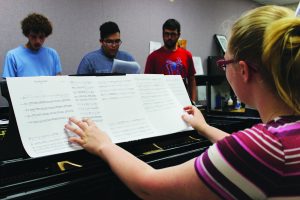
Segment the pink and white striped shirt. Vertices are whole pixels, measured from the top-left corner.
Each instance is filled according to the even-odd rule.
[[[195,161],[195,168],[202,181],[223,199],[283,199],[300,199],[300,117],[290,116],[285,116],[273,120],[266,124],[259,124],[255,125],[251,128],[236,132],[211,146],[201,155]]]

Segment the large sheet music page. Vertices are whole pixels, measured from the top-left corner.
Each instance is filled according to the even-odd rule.
[[[177,99],[179,101],[182,106],[186,106],[191,105],[191,101],[189,97],[188,93],[183,81],[182,77],[179,75],[168,75],[163,77],[165,78],[165,79],[168,85],[168,86],[172,91],[172,92]]]
[[[68,143],[68,133],[64,130],[64,126],[67,122],[68,117],[73,116],[78,116],[79,114],[75,105],[74,98],[71,91],[71,87],[70,83],[66,77],[58,76],[56,77],[37,77],[7,78],[7,81],[12,103],[16,118],[21,139],[24,147],[28,155],[32,157],[36,157],[66,152],[80,148],[78,146]]]
[[[69,143],[68,139],[73,133],[65,130],[64,126],[68,121],[69,117],[74,116],[80,119],[84,117],[92,118],[96,122],[98,127],[106,131],[115,143],[131,141],[168,134],[184,130],[188,127],[181,118],[183,111],[183,107],[182,102],[188,102],[183,95],[187,94],[181,84],[182,80],[178,77],[166,78],[160,75],[132,75],[130,76],[80,77],[59,76],[51,77],[29,77],[7,78],[7,82],[22,142],[26,151],[30,157],[38,157],[76,150],[82,148],[77,145]],[[182,96],[177,98],[174,92]]]
[[[151,122],[156,130],[156,136],[163,135],[168,133],[172,133],[184,130],[187,126],[180,117],[183,113],[183,107],[175,96],[173,92],[170,88],[168,84],[164,75],[159,75],[143,74],[141,75],[129,75],[135,79],[137,88],[139,89],[140,95],[142,99],[144,109]]]
[[[105,77],[96,77],[97,92],[101,96],[99,101],[104,104],[104,108],[103,112],[104,118],[104,124],[109,128],[106,131],[112,139],[113,142],[117,143],[131,141],[149,137],[153,137],[156,133],[148,118],[142,103],[139,92],[136,86],[135,82],[131,77],[125,76],[109,76]],[[101,128],[103,126],[98,126]]]

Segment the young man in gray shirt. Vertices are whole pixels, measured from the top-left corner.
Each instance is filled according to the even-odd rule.
[[[78,67],[77,74],[82,74],[103,73],[111,73],[114,59],[126,61],[135,61],[132,55],[124,51],[120,51],[119,48],[122,42],[120,38],[120,31],[118,25],[114,22],[108,21],[110,22],[106,22],[100,26],[100,40],[101,48],[95,51],[89,53],[84,56],[80,63]]]

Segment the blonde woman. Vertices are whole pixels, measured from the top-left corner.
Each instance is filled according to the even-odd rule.
[[[69,119],[81,128],[76,129],[66,124],[66,128],[81,136],[70,138],[71,142],[77,143],[90,152],[97,155],[106,161],[116,175],[138,196],[143,199],[273,199],[300,199],[300,91],[298,87],[300,80],[300,19],[294,17],[294,13],[289,9],[277,6],[263,6],[250,11],[243,16],[233,25],[225,58],[217,62],[225,70],[228,81],[236,94],[241,101],[255,108],[259,111],[263,123],[255,125],[251,128],[239,131],[230,135],[207,124],[199,110],[192,106],[185,107],[186,112],[192,116],[184,115],[183,119],[203,135],[215,143],[208,150],[198,157],[177,166],[156,170],[120,147],[112,143],[110,139],[103,131],[99,130],[90,119],[81,121],[71,118]]]

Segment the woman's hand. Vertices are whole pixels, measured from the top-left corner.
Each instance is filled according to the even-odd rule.
[[[227,136],[229,136],[229,134],[221,130],[216,128],[209,125],[208,125],[199,109],[194,106],[188,106],[184,107],[184,109],[187,113],[182,116],[183,120],[187,122],[189,124],[203,136],[207,138],[213,143],[214,143],[222,139]]]
[[[113,144],[111,140],[107,134],[98,128],[94,122],[90,119],[88,119],[78,120],[72,117],[68,119],[70,120],[70,121],[78,126],[78,128],[70,125],[71,124],[67,124],[66,123],[65,128],[78,135],[80,137],[70,137],[69,140],[71,142],[77,143],[89,152],[93,154],[95,154],[101,156],[101,150],[104,146],[108,145]]]
[[[208,125],[205,120],[205,119],[199,109],[194,106],[187,106],[183,109],[188,113],[183,115],[182,114],[182,119],[190,125],[195,129],[200,132],[202,132]]]

